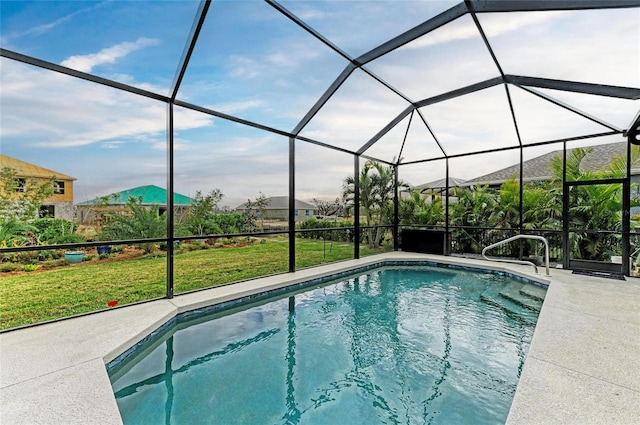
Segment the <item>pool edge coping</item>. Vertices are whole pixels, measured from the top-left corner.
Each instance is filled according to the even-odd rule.
[[[104,387],[101,392],[103,399],[96,399],[87,394],[75,394],[76,398],[68,398],[69,394],[56,394],[39,390],[39,381],[54,378],[64,373],[68,373],[98,359],[102,362],[101,376],[85,377],[103,383],[107,372],[106,364],[174,317],[183,312],[217,304],[233,298],[239,298],[248,294],[264,292],[266,288],[277,289],[306,281],[312,278],[320,278],[386,261],[429,261],[465,267],[476,267],[487,270],[507,273],[554,287],[555,283],[562,284],[555,273],[550,277],[529,273],[530,269],[520,266],[502,263],[491,263],[481,260],[399,252],[391,252],[372,256],[300,270],[292,274],[277,275],[182,295],[170,300],[165,299],[118,309],[70,320],[15,331],[16,335],[29,333],[44,334],[46,330],[72,327],[73,323],[96,323],[100,326],[109,326],[102,323],[126,311],[150,311],[155,315],[137,332],[106,343],[107,348],[100,352],[78,357],[64,367],[53,368],[45,373],[5,386],[5,359],[3,354],[2,381],[0,391],[0,406],[6,419],[6,408],[10,409],[10,417],[19,419],[11,423],[106,423],[122,424],[112,390],[109,384],[109,399],[104,398]],[[520,379],[507,421],[508,424],[523,423],[512,418],[515,404],[521,419],[531,393],[521,389],[522,378]],[[87,409],[86,403],[104,403],[111,411],[111,415],[92,418],[81,412],[75,417],[69,412],[80,409],[88,414],[96,409]],[[27,338],[12,338],[12,331],[0,335],[5,352],[7,340],[18,339],[17,348],[33,345],[39,347],[38,341],[31,341]],[[61,344],[51,344],[57,348],[81,350],[65,341]],[[529,373],[530,355],[523,370],[523,377]],[[573,402],[577,400],[563,400],[562,397],[553,404]],[[537,327],[529,350],[536,344]],[[597,406],[581,404],[588,409],[597,409]],[[46,358],[48,349],[40,347]],[[58,388],[65,383],[56,382]],[[47,360],[37,359],[42,362]]]

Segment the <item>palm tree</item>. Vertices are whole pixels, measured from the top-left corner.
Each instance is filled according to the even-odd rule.
[[[581,186],[574,186],[570,188],[569,199],[569,222],[570,234],[569,241],[572,258],[578,258],[596,260],[608,260],[611,255],[618,253],[616,248],[620,243],[620,235],[612,234],[602,234],[596,232],[607,231],[620,232],[622,227],[622,184],[592,184]],[[610,178],[623,178],[626,174],[626,156],[614,159],[606,170],[594,171],[583,170],[582,161],[593,149],[576,148],[571,151],[567,158],[566,169],[566,181],[595,181]],[[562,160],[559,156],[551,160],[555,180],[562,180]]]
[[[452,204],[450,208],[450,222],[452,226],[456,227],[453,232],[453,237],[456,242],[458,251],[478,253],[486,243],[482,239],[485,233],[485,229],[470,229],[470,227],[477,227],[492,228],[496,227],[496,216],[495,212],[498,208],[497,197],[496,193],[491,191],[486,185],[474,187],[470,189],[455,188],[454,193],[457,198],[457,202]]]
[[[410,198],[406,199],[400,199],[399,206],[399,214],[400,224],[407,225],[435,225],[442,224],[444,220],[444,208],[441,197],[435,197],[431,199],[428,197],[421,195],[419,191],[413,191]]]
[[[370,249],[380,247],[385,231],[381,226],[385,224],[391,224],[389,219],[392,215],[395,184],[395,175],[393,166],[385,166],[369,159],[364,165],[359,175],[360,194],[359,192],[361,215],[365,217],[366,235]],[[343,182],[343,199],[348,208],[353,208],[355,196],[355,179],[349,175]],[[406,187],[406,183],[398,182],[398,187]]]
[[[142,206],[142,198],[128,198],[127,207],[130,211],[127,215],[114,212],[109,215],[109,220],[102,230],[100,237],[101,240],[117,240],[136,239],[159,238],[166,237],[167,225],[167,219],[166,214],[159,214],[159,206],[155,205],[148,207]],[[141,245],[145,253],[152,253],[155,249],[155,244],[151,243],[146,243]]]

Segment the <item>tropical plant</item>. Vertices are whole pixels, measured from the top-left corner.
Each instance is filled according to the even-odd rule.
[[[14,218],[9,218],[11,219],[0,220],[0,247],[4,248],[31,245],[35,239],[35,235],[38,229],[34,226],[30,224],[22,222]]]
[[[100,237],[101,240],[115,240],[138,239],[159,238],[166,237],[167,223],[167,219],[166,214],[159,214],[159,205],[154,205],[149,207],[143,206],[141,197],[135,198],[131,197],[127,202],[128,213],[112,212],[108,212],[109,219],[107,224],[103,228]],[[152,253],[155,249],[155,243],[146,243],[141,245],[145,253]]]
[[[454,188],[454,194],[458,201],[450,205],[450,223],[454,228],[452,235],[457,245],[457,250],[461,252],[467,252],[478,253],[484,246],[483,238],[486,230],[482,228],[495,228],[497,223],[495,213],[498,208],[498,204],[495,192],[489,189],[489,187],[480,185],[469,189],[459,188]]]
[[[380,226],[391,223],[390,219],[393,215],[393,201],[395,189],[394,167],[390,166],[385,166],[369,159],[364,165],[359,175],[359,187],[360,213],[364,216],[366,228],[364,232],[368,242],[369,248],[376,248],[380,246],[386,230]],[[355,197],[355,179],[350,176],[343,181],[343,200],[348,209],[352,209]],[[398,182],[398,187],[408,187],[404,182]]]
[[[441,197],[432,197],[421,195],[419,191],[412,191],[410,198],[404,198],[399,200],[399,206],[398,211],[400,224],[405,225],[426,225],[431,226],[444,224],[444,207]]]
[[[596,183],[571,187],[569,194],[569,241],[571,257],[575,258],[605,261],[618,252],[618,247],[620,243],[620,235],[601,232],[608,231],[620,232],[622,228],[622,184],[610,183]],[[593,171],[585,170],[582,164],[585,157],[593,150],[589,148],[575,148],[567,155],[566,168],[566,181],[596,181],[611,178],[623,178],[626,174],[626,156],[614,159],[605,170]],[[555,181],[562,181],[562,159],[556,156],[551,163]]]

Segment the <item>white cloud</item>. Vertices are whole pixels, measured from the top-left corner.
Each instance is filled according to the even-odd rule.
[[[495,37],[512,32],[519,31],[526,27],[532,27],[551,24],[553,20],[562,18],[566,12],[548,12],[544,14],[537,13],[529,13],[506,16],[503,14],[480,14],[480,21],[490,27],[490,32],[483,27],[486,35]],[[408,50],[420,49],[429,46],[437,45],[455,41],[466,40],[479,37],[480,34],[471,18],[462,17],[400,48]]]
[[[119,141],[108,141],[101,144],[100,147],[106,149],[117,149],[121,147],[124,143],[125,142]]]
[[[68,58],[61,62],[61,65],[84,72],[91,72],[94,67],[99,65],[115,63],[117,60],[126,56],[130,53],[145,47],[159,44],[160,40],[141,37],[134,42],[123,42],[101,50],[99,52],[85,55],[76,55]]]
[[[243,100],[245,101],[230,102],[212,105],[207,108],[217,111],[220,111],[229,114],[234,114],[251,109],[257,108],[263,105],[265,103],[258,99]]]
[[[121,146],[124,141],[137,140],[143,142],[159,138],[165,141],[166,127],[166,104],[99,85],[87,83],[80,80],[52,72],[35,69],[6,59],[2,64],[3,116],[0,132],[3,138],[11,137],[20,138],[31,146],[50,149],[63,148],[109,142],[103,147],[112,148]],[[211,125],[212,117],[191,111],[179,111],[175,123],[176,130],[199,128]]]
[[[251,79],[256,77],[260,75],[260,72],[258,70],[258,63],[254,60],[248,57],[236,55],[231,55],[228,60],[228,64],[230,71],[230,75],[237,78]]]
[[[45,34],[62,24],[71,20],[78,15],[94,10],[103,6],[107,2],[103,2],[90,7],[84,8],[51,21],[33,26],[20,31],[15,31],[0,37],[0,44],[5,45],[9,44],[13,40],[27,36],[40,35]]]

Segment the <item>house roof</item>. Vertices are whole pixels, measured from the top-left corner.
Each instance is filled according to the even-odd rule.
[[[109,205],[120,204],[125,204],[130,197],[137,198],[142,197],[142,205],[151,205],[155,204],[160,205],[166,205],[167,195],[166,189],[153,185],[146,185],[132,188],[109,195]],[[194,203],[194,199],[178,193],[174,192],[173,197],[174,205],[190,205]],[[101,201],[100,197],[95,199],[79,203],[78,205],[92,205]]]
[[[626,155],[627,142],[618,142],[607,144],[590,146],[591,152],[587,154],[581,163],[581,168],[585,171],[595,171],[605,169],[616,156]],[[554,157],[558,156],[562,156],[562,150],[556,150],[523,162],[523,181],[541,181],[551,179],[552,175],[551,162]],[[465,186],[478,185],[495,185],[500,184],[509,179],[519,177],[519,163],[514,165],[468,180],[464,184]],[[568,155],[574,149],[567,149]]]
[[[417,190],[421,192],[427,189],[441,190],[446,189],[446,182],[445,178],[443,178],[438,180],[416,186],[412,189]],[[457,187],[465,185],[465,180],[453,177],[449,177],[448,182],[448,187],[450,188]]]
[[[18,177],[25,177],[48,178],[55,176],[56,179],[61,180],[73,181],[77,178],[42,167],[2,154],[0,154],[0,168],[8,167],[15,170]]]
[[[289,206],[288,203],[288,196],[276,196],[267,198],[268,202],[267,210],[287,210]],[[305,209],[313,210],[317,209],[315,206],[309,203],[295,199],[295,209],[300,210]],[[246,202],[235,208],[237,210],[245,210],[247,204]]]

